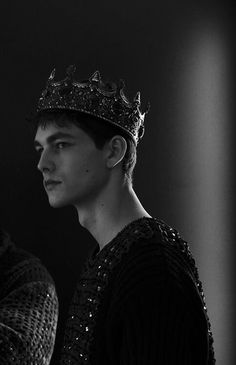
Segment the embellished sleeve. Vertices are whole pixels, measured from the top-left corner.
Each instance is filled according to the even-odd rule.
[[[49,365],[54,346],[58,314],[58,300],[53,280],[45,268],[38,259],[22,250],[15,249],[14,245],[9,242],[0,245],[2,249],[0,253],[0,365]]]
[[[125,268],[119,278],[118,289],[115,294],[111,310],[112,328],[117,328],[120,334],[119,364],[124,365],[148,365],[157,364],[166,365],[177,364],[188,365],[199,364],[206,365],[208,354],[208,339],[207,324],[199,297],[191,294],[193,290],[191,281],[184,283],[181,277],[170,274],[167,269],[165,260],[158,258],[156,251],[151,254],[147,253],[139,256]],[[190,284],[190,289],[186,286]],[[110,343],[110,347],[115,345]]]

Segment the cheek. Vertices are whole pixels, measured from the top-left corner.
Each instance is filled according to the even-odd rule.
[[[82,173],[84,178],[88,183],[92,183],[94,182],[98,183],[104,179],[105,175],[105,171],[103,166],[98,163],[97,164],[89,165],[90,164],[83,166]]]
[[[84,177],[85,179],[89,185],[97,185],[98,188],[102,186],[102,185],[106,183],[108,176],[108,172],[103,161],[100,156],[97,156],[92,159],[86,164],[85,163],[83,167]]]
[[[82,182],[90,184],[90,183],[98,181],[104,178],[104,175],[106,171],[105,167],[104,162],[101,157],[101,156],[96,153],[91,153],[93,154],[87,155],[82,159],[76,159],[67,164],[67,177],[70,176],[74,183],[78,182],[82,183]]]

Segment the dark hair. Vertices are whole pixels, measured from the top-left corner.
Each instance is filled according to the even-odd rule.
[[[102,149],[105,143],[114,136],[118,134],[122,136],[126,140],[127,144],[127,149],[124,157],[122,163],[122,169],[124,173],[126,181],[132,183],[133,173],[134,167],[136,163],[137,153],[135,144],[133,140],[126,132],[110,123],[98,118],[91,115],[70,110],[49,110],[47,111],[42,111],[33,118],[34,122],[34,127],[36,128],[39,126],[45,127],[49,123],[54,123],[61,127],[65,126],[66,122],[72,123],[78,126],[91,137],[95,144],[98,149]]]

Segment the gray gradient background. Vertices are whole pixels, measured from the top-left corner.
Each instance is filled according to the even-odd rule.
[[[77,76],[82,79],[86,78],[98,69],[108,79],[126,79],[127,93],[130,98],[140,89],[143,102],[151,101],[151,110],[146,119],[146,134],[139,147],[134,183],[135,189],[146,209],[154,216],[161,218],[178,229],[189,243],[196,260],[203,285],[214,336],[217,364],[229,365],[234,363],[235,319],[234,306],[236,301],[233,288],[235,244],[233,233],[233,194],[234,188],[233,159],[233,101],[234,93],[231,81],[233,77],[233,31],[234,7],[230,2],[220,1],[116,1],[20,1],[13,0],[1,3],[0,9],[1,23],[1,122],[0,149],[1,197],[1,223],[10,233],[19,246],[31,251],[41,258],[55,279],[61,308],[56,347],[52,364],[56,364],[66,313],[73,289],[87,255],[95,243],[92,237],[78,225],[75,211],[71,208],[55,210],[48,206],[46,195],[43,190],[40,174],[36,170],[36,157],[33,150],[32,138],[25,122],[25,118],[33,108],[44,85],[53,67],[57,67],[59,80],[64,76],[64,68],[71,63],[78,65]]]

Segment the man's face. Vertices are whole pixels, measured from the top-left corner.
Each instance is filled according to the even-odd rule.
[[[35,138],[35,147],[41,156],[38,163],[38,169],[42,172],[45,189],[47,193],[50,205],[54,207],[60,207],[68,205],[82,206],[95,200],[108,181],[109,175],[105,164],[104,151],[97,149],[92,139],[81,129],[73,124],[68,124],[64,127],[59,127],[54,123],[50,123],[43,128],[39,125]]]

